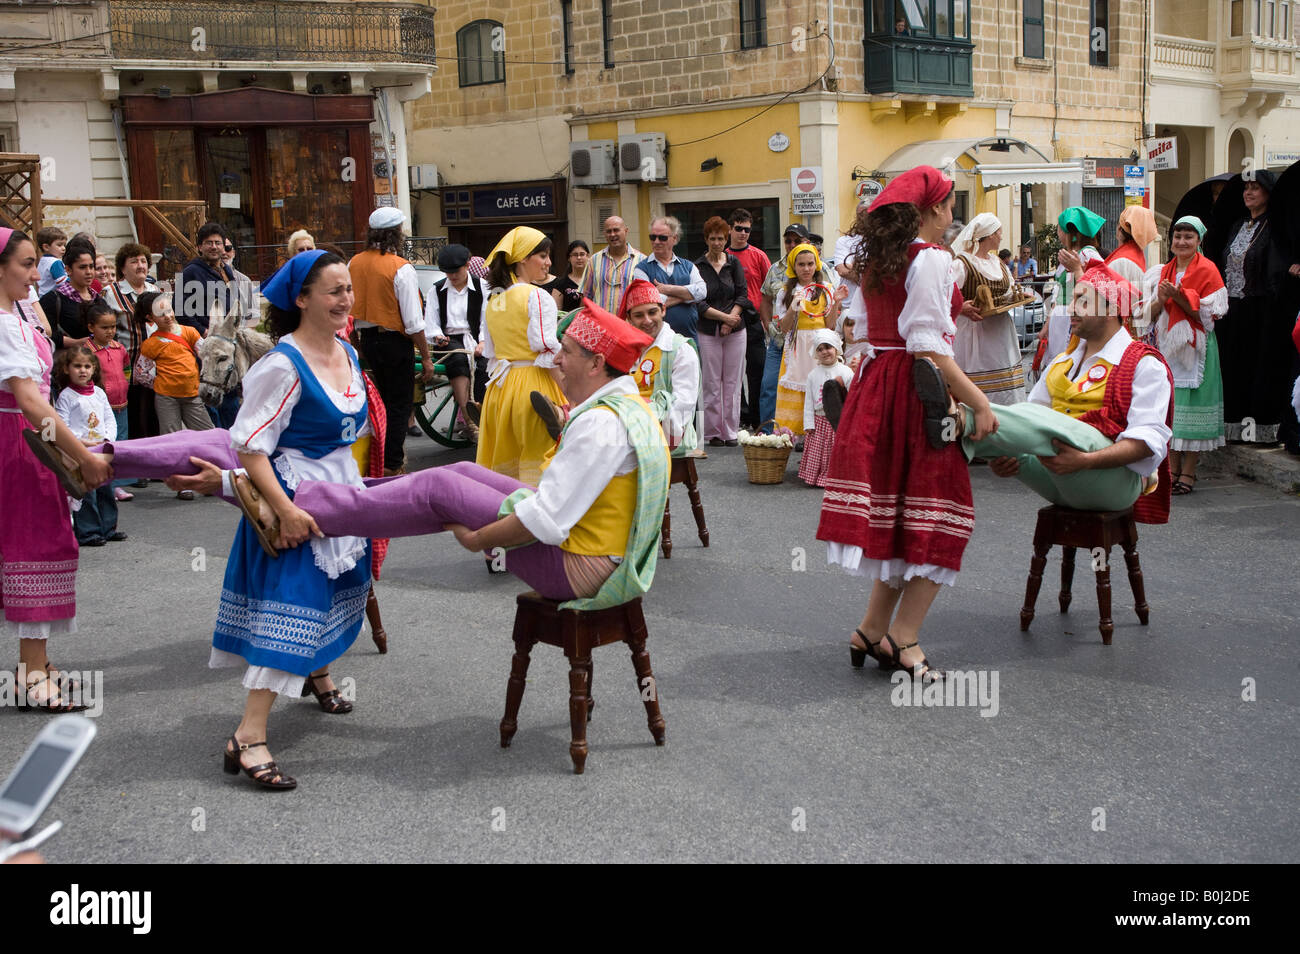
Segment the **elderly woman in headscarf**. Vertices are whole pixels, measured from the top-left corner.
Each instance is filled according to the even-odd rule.
[[[1120,215],[1116,228],[1118,246],[1105,260],[1105,264],[1136,288],[1141,289],[1147,272],[1146,249],[1159,235],[1153,212],[1145,207],[1135,205],[1126,207]],[[1136,305],[1133,310],[1135,316],[1140,312]]]
[[[815,332],[821,328],[834,329],[837,323],[839,303],[832,289],[817,281],[823,267],[820,257],[813,244],[801,243],[792,248],[786,258],[786,282],[775,298],[773,314],[779,316],[779,330],[786,338],[779,374],[775,420],[776,424],[787,428],[797,435],[802,435],[804,430],[804,407],[806,380],[817,362],[811,350]]]
[[[535,487],[539,482],[544,458],[555,444],[541,418],[533,411],[533,403],[563,405],[565,401],[553,363],[560,350],[557,334],[557,308],[553,297],[536,285],[549,274],[551,240],[535,228],[520,226],[507,233],[488,257],[488,283],[492,290],[482,331],[483,354],[490,368],[481,414],[477,464]]]
[[[1047,357],[1053,357],[1064,350],[1069,338],[1069,306],[1073,297],[1073,285],[1092,262],[1103,263],[1103,257],[1097,249],[1098,237],[1106,221],[1104,217],[1082,206],[1073,206],[1062,211],[1058,217],[1058,236],[1061,246],[1049,309],[1049,318],[1043,330],[1048,341]]]
[[[1185,495],[1194,491],[1198,454],[1224,445],[1223,390],[1214,323],[1228,311],[1228,293],[1217,266],[1199,251],[1206,228],[1199,218],[1187,214],[1176,221],[1171,232],[1171,260],[1164,265],[1151,268],[1145,275],[1142,310],[1146,322],[1155,324],[1156,343],[1174,375],[1174,413],[1169,455],[1173,495]]]
[[[996,404],[1009,405],[1026,400],[1018,337],[1010,313],[985,314],[995,307],[1010,301],[1015,293],[1015,281],[996,253],[1002,239],[1002,223],[992,213],[979,213],[968,223],[954,241],[954,280],[965,301],[960,314],[955,318],[956,332],[953,345],[955,361],[968,378]]]
[[[1291,387],[1291,356],[1288,339],[1295,309],[1286,309],[1282,292],[1289,268],[1294,276],[1300,267],[1287,261],[1275,237],[1269,214],[1269,201],[1277,180],[1269,170],[1256,170],[1244,185],[1240,199],[1245,211],[1212,246],[1221,250],[1216,262],[1227,286],[1229,300],[1227,312],[1214,330],[1221,353],[1226,439],[1271,444],[1279,440],[1279,424],[1289,412],[1287,401]],[[1230,198],[1226,191],[1220,203]]]

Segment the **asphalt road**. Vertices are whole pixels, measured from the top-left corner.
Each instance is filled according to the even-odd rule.
[[[365,629],[333,674],[355,685],[356,712],[326,716],[309,700],[277,703],[269,731],[273,753],[301,785],[292,793],[268,793],[220,771],[221,746],[237,722],[244,698],[235,671],[206,668],[221,579],[238,513],[218,500],[182,502],[156,483],[120,509],[129,542],[83,551],[78,585],[81,631],[51,646],[56,664],[104,673],[104,706],[97,740],[47,816],[67,824],[45,853],[58,862],[552,861],[997,861],[1184,862],[1297,861],[1296,791],[1300,786],[1296,633],[1300,500],[1242,482],[1204,480],[1194,496],[1177,499],[1171,525],[1141,529],[1140,551],[1152,615],[1149,627],[1138,626],[1123,572],[1114,573],[1114,643],[1101,645],[1089,565],[1081,557],[1071,614],[1056,613],[1057,554],[1052,555],[1031,633],[1017,630],[1038,500],[1019,485],[974,468],[977,528],[957,588],[943,591],[929,618],[923,646],[940,666],[997,675],[997,706],[894,706],[888,676],[850,669],[846,642],[866,603],[864,583],[828,567],[814,532],[821,493],[796,482],[794,458],[783,486],[750,486],[739,449],[719,449],[699,467],[712,547],[695,540],[684,488],[673,488],[675,548],[645,602],[653,664],[667,727],[667,746],[653,746],[625,648],[612,646],[595,651],[595,713],[585,776],[573,776],[568,755],[567,667],[559,650],[537,646],[513,748],[498,748],[517,580],[491,576],[448,535],[394,541],[378,590],[392,649],[378,656]],[[43,715],[2,711],[0,765],[12,765],[43,723]],[[416,467],[459,459],[420,438],[409,447]]]

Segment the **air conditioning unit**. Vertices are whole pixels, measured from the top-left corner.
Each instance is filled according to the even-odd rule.
[[[622,182],[648,182],[665,183],[667,179],[666,157],[667,153],[666,135],[662,133],[639,133],[619,138],[619,177]]]
[[[439,186],[438,168],[436,164],[419,164],[408,166],[409,184],[411,189],[433,189]]]
[[[576,141],[570,143],[570,185],[578,187],[590,187],[616,186],[618,181],[615,169],[615,144],[611,139],[597,141]]]

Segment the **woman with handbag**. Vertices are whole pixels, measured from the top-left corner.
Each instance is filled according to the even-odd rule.
[[[740,259],[726,253],[731,231],[728,222],[715,215],[704,224],[708,252],[694,263],[707,286],[705,299],[697,305],[699,315],[697,329],[702,372],[701,379],[703,423],[701,438],[713,446],[737,446],[741,403],[740,398],[746,363],[746,316],[755,311],[747,296],[747,279]]]

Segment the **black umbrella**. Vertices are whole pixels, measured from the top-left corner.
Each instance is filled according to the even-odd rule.
[[[1210,178],[1189,189],[1178,202],[1170,224],[1169,235],[1170,243],[1172,243],[1173,223],[1185,216],[1190,215],[1197,217],[1208,227],[1214,202],[1214,188],[1216,184],[1226,183],[1235,177],[1233,173],[1224,173]]]
[[[1288,261],[1300,261],[1300,162],[1290,165],[1277,179],[1276,184],[1270,193],[1269,208],[1272,235]]]
[[[1202,246],[1203,253],[1216,263],[1220,262],[1233,226],[1249,215],[1243,199],[1246,181],[1241,174],[1234,174],[1226,182],[1218,198],[1214,203],[1208,220],[1204,220],[1208,230]],[[1259,182],[1271,195],[1276,187],[1278,177],[1270,170],[1256,170],[1253,174],[1253,181]]]

